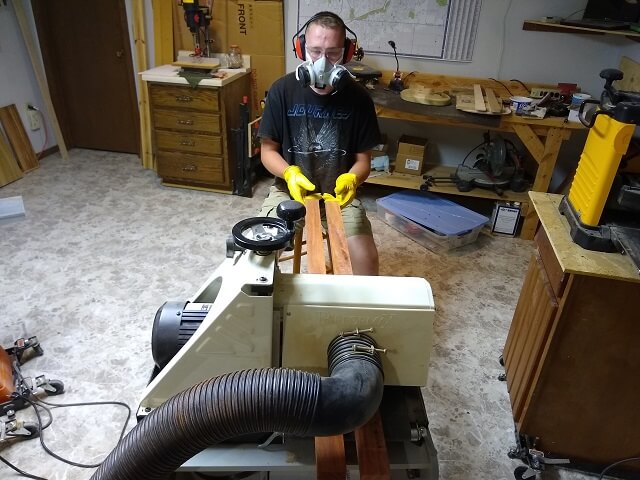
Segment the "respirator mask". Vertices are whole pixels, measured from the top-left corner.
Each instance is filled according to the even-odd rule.
[[[350,77],[355,78],[343,65],[333,63],[323,54],[317,61],[308,60],[299,65],[296,69],[296,78],[303,87],[312,86],[321,90],[326,88],[326,86],[331,86],[336,91],[343,87]]]

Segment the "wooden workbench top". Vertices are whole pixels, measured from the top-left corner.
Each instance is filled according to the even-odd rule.
[[[640,283],[640,276],[630,258],[619,253],[604,253],[587,250],[574,243],[570,236],[570,227],[565,217],[559,213],[558,208],[563,195],[536,192],[530,191],[529,196],[553,248],[555,254],[564,272],[615,279]]]
[[[514,114],[494,116],[456,111],[454,99],[452,106],[438,107],[413,103],[402,100],[398,93],[389,91],[386,87],[393,76],[394,71],[384,70],[372,96],[374,101],[380,108],[382,116],[394,117],[392,113],[381,110],[386,109],[403,111],[408,114],[430,116],[450,117],[453,122],[465,121],[470,124],[486,125],[490,126],[525,125],[572,130],[585,130],[584,126],[578,122],[568,122],[565,118],[555,117],[548,117],[544,119],[537,119],[518,116]],[[472,89],[474,84],[478,84],[485,88],[492,88],[498,96],[504,99],[508,99],[513,95],[528,96],[529,92],[521,83],[514,80],[498,80],[486,78],[465,77],[417,72],[405,75],[405,88],[420,86],[439,92],[454,92],[463,89]],[[557,86],[537,83],[525,83],[527,87],[557,88]]]

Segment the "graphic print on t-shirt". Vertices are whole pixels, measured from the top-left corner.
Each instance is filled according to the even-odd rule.
[[[342,111],[329,111],[314,107],[294,108],[288,111],[288,115],[291,119],[291,125],[293,133],[293,143],[287,151],[293,155],[295,164],[299,166],[304,174],[316,185],[316,192],[325,193],[333,193],[336,176],[348,170],[346,159],[347,151],[339,147],[346,144],[341,140],[341,135],[345,133],[340,127],[340,121],[349,118],[349,113]]]

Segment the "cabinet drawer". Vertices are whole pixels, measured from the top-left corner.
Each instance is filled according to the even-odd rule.
[[[219,134],[221,130],[220,125],[220,115],[212,113],[207,113],[184,110],[155,110],[153,113],[153,123],[155,128],[181,130],[193,132],[197,131],[215,134]]]
[[[157,173],[164,179],[190,180],[197,183],[210,184],[226,184],[228,179],[224,164],[224,159],[221,157],[172,153],[165,152],[157,155]]]
[[[217,89],[199,88],[194,89],[187,87],[160,85],[151,84],[149,90],[151,104],[155,107],[186,108],[199,110],[209,112],[215,112],[219,111],[219,93]]]
[[[184,133],[156,130],[155,132],[156,144],[158,150],[177,150],[186,152],[199,153],[207,155],[222,155],[222,144],[220,136],[189,133]]]

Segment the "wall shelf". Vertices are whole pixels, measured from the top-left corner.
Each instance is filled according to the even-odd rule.
[[[640,32],[636,32],[631,30],[606,30],[591,28],[572,26],[563,25],[555,23],[551,23],[536,21],[524,21],[523,26],[523,30],[530,31],[539,31],[565,33],[595,35],[608,35],[623,36],[633,41],[640,42]]]

